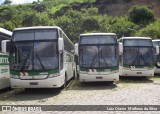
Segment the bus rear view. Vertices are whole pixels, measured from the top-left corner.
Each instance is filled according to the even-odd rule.
[[[79,65],[79,81],[82,82],[104,81],[118,81],[119,79],[119,71],[118,73],[119,66],[118,47],[117,41],[117,37],[115,33],[89,33],[87,34],[81,34],[80,37],[78,47]]]

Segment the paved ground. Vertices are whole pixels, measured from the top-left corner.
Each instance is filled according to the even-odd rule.
[[[15,90],[9,89],[1,91],[0,92],[0,105],[160,105],[160,77],[156,76],[158,77],[146,78],[137,77],[127,78],[121,78],[119,82],[117,84],[107,83],[109,82],[87,83],[80,83],[77,81],[72,80],[68,85],[69,86],[65,89],[67,90],[57,89],[31,89],[27,90],[23,89],[13,89]],[[153,112],[133,112],[117,111],[115,112],[111,111],[105,112],[107,111],[91,112],[84,112],[78,111],[74,112],[72,111],[64,112],[60,112],[58,111],[53,113],[57,114],[61,114],[63,113],[74,114],[93,113],[97,114],[101,113],[118,114],[126,114],[130,113],[141,114],[145,113],[152,114],[158,114],[159,112],[151,111]],[[33,114],[40,114],[43,112],[37,112]],[[15,112],[15,114],[19,114],[18,113],[22,114],[22,112]],[[51,114],[54,112],[44,112],[47,113]],[[10,112],[7,113],[10,114]]]

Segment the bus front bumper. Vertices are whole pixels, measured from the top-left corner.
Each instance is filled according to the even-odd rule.
[[[119,81],[119,73],[108,74],[104,75],[96,75],[84,74],[80,73],[79,76],[79,81],[82,82],[94,82],[107,81]]]
[[[154,70],[136,70],[124,69],[120,69],[121,71],[120,72],[120,76],[145,76],[143,77],[148,76],[154,76]]]
[[[50,78],[37,80],[25,80],[10,78],[11,86],[11,88],[58,88],[62,86],[64,82],[63,78],[61,76],[57,76],[57,77]]]

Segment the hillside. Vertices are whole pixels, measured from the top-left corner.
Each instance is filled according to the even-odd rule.
[[[68,6],[63,7],[63,8],[56,13],[56,16],[60,16],[64,14],[69,8],[71,8],[75,10],[79,10],[83,8],[96,7],[98,8],[100,13],[103,14],[107,14],[113,16],[122,16],[127,15],[128,11],[132,6],[139,5],[144,5],[153,10],[156,16],[156,17],[160,17],[160,0],[151,0],[153,1],[149,0],[96,0],[96,2],[88,3],[74,3]]]
[[[60,26],[67,35],[73,42],[77,42],[80,34],[82,33],[95,32],[111,32],[116,33],[119,38],[123,36],[147,36],[153,38],[153,39],[160,38],[160,0],[103,0],[44,0],[42,1],[34,2],[30,4],[12,5],[7,5],[0,6],[0,27],[7,29],[11,31],[16,28],[22,27],[39,26]],[[138,4],[136,13],[134,12],[135,15],[128,15],[129,11],[134,6]]]

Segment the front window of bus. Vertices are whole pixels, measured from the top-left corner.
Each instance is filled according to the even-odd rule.
[[[59,68],[58,67],[58,60],[57,41],[57,34],[56,30],[29,30],[25,31],[17,31],[14,33],[14,37],[12,41],[11,56],[11,70],[26,71],[30,71],[34,70],[41,71],[55,69]]]
[[[143,40],[139,39],[125,39],[124,42],[124,54],[123,56],[124,60],[124,64],[127,65],[131,65],[136,66],[134,65],[141,66],[148,66],[153,65],[154,60],[153,57],[153,46],[152,41],[148,39],[149,40],[145,39],[146,40],[142,39]]]
[[[112,35],[108,36],[84,36],[81,38],[80,45],[80,58],[80,67],[93,68],[108,68],[113,67],[118,65],[118,56],[116,36]]]

